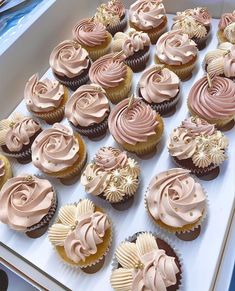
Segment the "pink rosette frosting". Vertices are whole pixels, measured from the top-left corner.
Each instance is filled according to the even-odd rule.
[[[175,73],[170,70],[166,68],[160,69],[156,65],[156,67],[145,70],[140,79],[139,83],[139,87],[141,95],[148,103],[161,103],[165,101],[168,101],[173,98],[176,97],[179,91],[179,87],[180,81],[178,77]]]
[[[5,144],[8,149],[12,152],[17,152],[21,151],[24,145],[28,145],[30,142],[31,137],[33,137],[41,128],[39,124],[33,119],[30,117],[25,117],[20,121],[14,124],[7,132],[5,138]]]
[[[146,197],[148,209],[153,218],[157,220],[161,220],[165,224],[176,228],[195,223],[201,218],[206,207],[206,198],[203,190],[200,184],[195,181],[190,175],[190,171],[179,168],[175,168],[161,173],[151,180]]]
[[[196,57],[198,52],[198,50],[194,41],[190,39],[188,35],[183,33],[181,30],[174,30],[163,34],[159,39],[157,42],[156,47],[156,54],[160,61],[169,65],[179,65],[186,64]]]
[[[125,167],[125,166],[127,162],[127,156],[125,151],[123,152],[118,149],[110,147],[102,147],[97,153],[95,159],[95,164],[105,171],[111,171],[116,169],[120,167]]]
[[[106,27],[101,23],[100,22],[96,22],[88,18],[89,19],[84,19],[78,22],[74,27],[72,32],[74,38],[79,44],[84,45],[89,47],[93,47],[98,46],[105,42],[107,35]]]
[[[77,76],[81,74],[84,70],[88,68],[90,60],[89,60],[88,56],[88,52],[84,49],[78,44],[75,44],[74,41],[70,40],[65,40],[54,48],[50,56],[49,62],[51,69],[52,67],[53,72],[61,76],[65,76],[69,78],[72,78]]]
[[[206,119],[220,119],[227,118],[231,116],[235,115],[235,84],[229,79],[217,76],[212,80],[212,87],[210,88],[206,77],[199,79],[193,86],[190,91],[188,99],[188,103],[194,112],[200,116]]]
[[[139,28],[143,30],[148,30],[157,27],[163,23],[164,19],[166,16],[166,12],[161,0],[138,0],[130,6],[129,14],[130,20],[133,23]]]
[[[79,145],[74,137],[73,132],[71,128],[58,123],[55,123],[52,127],[44,130],[39,134],[35,140],[32,145],[32,161],[35,166],[42,171],[46,173],[53,173],[58,172],[64,170],[73,165],[78,158],[79,152]]]
[[[155,130],[158,123],[156,119],[157,113],[148,105],[142,101],[139,98],[134,100],[133,104],[128,108],[129,99],[126,99],[118,103],[113,109],[110,114],[108,121],[110,133],[111,133],[117,142],[121,144],[126,143],[134,145],[140,142],[146,142],[149,137],[155,134]]]
[[[40,222],[42,218],[46,216],[53,203],[54,191],[52,186],[50,182],[44,179],[40,179],[34,176],[18,176],[8,180],[4,185],[0,193],[0,201],[1,207],[0,216],[0,220],[14,230],[25,231],[30,227]]]
[[[228,25],[234,22],[235,22],[235,11],[231,12],[233,13],[226,13],[222,14],[221,18],[218,25],[220,30],[224,30]]]
[[[182,122],[181,127],[187,129],[188,133],[189,134],[195,137],[195,136],[202,135],[211,135],[215,133],[215,127],[213,124],[209,124],[207,121],[197,117],[189,117]]]
[[[136,31],[134,31],[134,32],[130,34],[128,38],[124,40],[124,42],[122,46],[122,49],[126,57],[132,56],[134,53],[144,49],[145,47],[149,47],[151,42],[150,43],[150,39],[147,33]]]
[[[122,1],[118,0],[112,0],[108,2],[105,6],[105,10],[110,12],[111,13],[115,15],[119,15],[117,16],[121,19],[125,14],[125,7]]]
[[[73,94],[68,101],[65,108],[65,115],[70,122],[75,126],[80,126],[87,127],[94,124],[98,124],[102,122],[107,116],[110,110],[109,103],[104,90],[100,86],[93,84],[85,85],[78,88]]]
[[[126,75],[127,69],[126,65],[123,62],[120,58],[115,58],[115,54],[108,54],[102,57],[101,57],[92,64],[90,69],[89,72],[89,77],[92,83],[98,84],[99,85],[105,89],[106,88],[113,88],[118,86],[124,79]]]
[[[56,80],[52,81],[48,79],[45,79],[40,81],[38,75],[34,74],[28,81],[26,84],[24,92],[24,98],[26,102],[26,104],[29,110],[36,112],[47,112],[59,107],[60,104],[63,99],[64,93],[64,87],[57,81]]]
[[[5,174],[5,166],[4,161],[0,159],[0,178],[4,176]]]
[[[103,238],[107,229],[110,228],[110,224],[106,214],[97,211],[91,214],[85,214],[78,217],[78,222],[75,230],[70,233],[66,238],[64,242],[64,247],[67,257],[76,263],[80,261],[85,261],[86,257],[97,253],[97,246],[103,242]]]

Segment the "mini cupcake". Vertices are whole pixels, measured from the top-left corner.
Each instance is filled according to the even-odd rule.
[[[21,163],[27,163],[31,161],[31,146],[33,142],[38,135],[42,131],[41,127],[37,121],[30,117],[26,117],[19,114],[14,114],[11,118],[0,121],[0,143],[2,151],[7,155],[15,158]]]
[[[150,53],[150,39],[147,33],[146,33],[132,29],[133,30],[130,30],[128,34],[121,33],[117,33],[117,37],[113,42],[113,52],[117,52],[122,51],[124,55],[125,59],[124,61],[134,72],[138,72],[146,68],[146,63],[147,63],[149,59]]]
[[[48,79],[40,80],[37,74],[35,74],[27,81],[24,92],[24,97],[26,104],[28,110],[33,113],[33,115],[44,120],[49,124],[53,124],[62,120],[64,116],[64,110],[66,102],[67,102],[68,96],[67,88],[62,85],[57,81],[52,81]]]
[[[160,65],[158,65],[145,70],[140,79],[138,85],[138,95],[148,104],[155,110],[162,115],[167,114],[176,108],[176,103],[177,105],[179,99],[180,83],[179,77],[175,73],[168,69]]]
[[[162,117],[148,105],[139,98],[135,98],[131,97],[130,99],[123,100],[114,107],[111,112],[108,121],[109,130],[111,134],[118,144],[122,146],[127,151],[136,153],[138,155],[145,155],[154,152],[155,149],[162,136],[164,127]]]
[[[228,145],[228,141],[225,135],[220,131],[216,130],[214,125],[210,124],[206,121],[197,117],[190,117],[182,122],[180,126],[173,130],[170,136],[168,143],[168,149],[169,153],[173,158],[177,165],[178,165],[189,170],[193,173],[199,176],[207,175],[213,172],[221,164],[227,159],[226,152]]]
[[[137,162],[133,158],[128,158],[126,152],[123,152],[116,148],[108,147],[102,147],[97,153],[93,161],[88,164],[81,177],[81,184],[85,187],[85,191],[95,196],[98,196],[107,201],[110,202],[113,207],[119,210],[123,210],[128,208],[133,201],[134,196],[137,190],[139,184],[140,168]]]
[[[114,266],[111,275],[110,282],[113,290],[118,291],[140,290],[157,291],[169,290],[174,291],[179,290],[181,285],[182,269],[179,257],[174,249],[164,240],[157,235],[155,235],[149,232],[142,232],[136,234],[120,244],[115,251]]]
[[[108,98],[111,102],[115,104],[124,99],[128,96],[130,89],[131,91],[133,73],[131,69],[126,65],[124,64],[123,60],[119,54],[113,54],[113,53],[104,56],[95,61],[90,68],[89,75],[91,82],[100,85],[106,92]]]
[[[126,29],[127,25],[127,16],[125,7],[122,1],[118,0],[112,0],[105,4],[101,4],[97,9],[97,11],[94,17],[95,21],[99,22],[106,26],[107,31],[111,33],[113,35],[118,32],[122,32]]]
[[[131,27],[137,30],[145,32],[149,35],[152,44],[155,44],[158,39],[167,29],[167,21],[166,12],[162,0],[138,0],[130,6],[129,13],[129,22]]]
[[[88,74],[91,63],[90,58],[89,60],[88,52],[83,48],[78,43],[71,40],[65,40],[54,48],[50,56],[49,63],[55,77],[60,83],[68,87],[74,91],[80,86],[88,82],[89,78]]]
[[[106,92],[99,85],[93,84],[84,85],[77,89],[71,97],[66,105],[65,112],[66,117],[68,120],[76,130],[78,132],[83,135],[93,138],[101,136],[105,134],[108,127],[108,119],[110,108],[108,100],[106,96]]]
[[[66,183],[70,181],[73,177],[78,177],[86,161],[86,148],[85,144],[83,140],[79,134],[74,134],[71,128],[58,123],[56,123],[50,128],[46,129],[42,131],[34,141],[32,145],[32,161],[34,166],[46,174],[53,177],[61,179],[62,182]]]
[[[235,10],[231,13],[226,13],[222,14],[218,27],[218,32],[217,34],[219,42],[227,42],[227,41],[232,43],[235,44]]]
[[[32,238],[36,238],[44,234],[48,227],[50,222],[53,217],[57,207],[57,198],[56,193],[51,184],[48,180],[42,179],[35,176],[27,175],[19,175],[8,180],[3,186],[0,192],[0,202],[1,206],[0,219],[1,222],[8,225],[11,229],[25,233],[28,236]]]
[[[186,80],[190,78],[193,70],[196,64],[198,50],[194,41],[189,38],[187,34],[184,33],[180,30],[173,30],[162,35],[157,42],[156,47],[155,60],[157,64],[163,64],[167,68],[171,70],[178,75],[181,80]]]
[[[199,183],[195,181],[193,177],[190,176],[190,171],[180,168],[174,168],[157,175],[152,179],[147,190],[145,204],[146,202],[146,208],[148,213],[157,225],[166,230],[173,233],[183,233],[187,232],[193,234],[194,230],[198,233],[196,230],[201,223],[206,214],[206,197],[202,187]]]
[[[9,179],[12,177],[12,173],[11,166],[9,161],[5,156],[0,154],[0,190],[7,181]]]
[[[224,129],[229,128],[230,124],[233,126],[234,122],[235,110],[235,84],[230,79],[217,76],[211,80],[211,84],[207,77],[203,77],[196,82],[191,89],[189,93],[188,100],[188,107],[190,112],[193,116],[197,116],[202,118],[212,124],[215,124],[218,129]]]
[[[94,18],[88,18],[82,20],[75,25],[73,29],[73,34],[74,40],[78,42],[89,54],[90,58],[94,61],[100,57],[110,52],[110,46],[112,39],[112,35],[107,31],[105,26],[101,23],[96,22],[95,23]]]
[[[95,273],[103,266],[105,257],[111,245],[112,237],[112,229],[110,220],[103,210],[97,206],[92,201],[85,199],[77,203],[66,205],[60,208],[56,223],[51,226],[48,232],[50,241],[55,248],[57,253],[63,262],[73,267],[80,267],[83,272],[90,273]]]
[[[206,42],[209,36],[209,34],[211,27],[211,17],[207,9],[200,7],[196,7],[198,8],[190,9],[185,10],[187,11],[181,12],[177,12],[177,15],[173,18],[174,22],[172,29],[181,29],[184,33],[188,34],[189,38],[193,40],[196,44],[198,49],[201,50],[206,47]]]

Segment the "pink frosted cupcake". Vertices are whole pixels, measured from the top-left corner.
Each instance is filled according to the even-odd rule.
[[[166,31],[167,27],[167,21],[166,12],[162,0],[138,0],[130,6],[129,13],[129,22],[131,27],[139,31],[145,32],[149,35],[152,44],[155,44],[158,38]]]
[[[108,119],[110,108],[108,100],[106,96],[106,92],[99,85],[93,84],[84,85],[77,89],[71,97],[66,105],[65,110],[65,115],[68,120],[76,130],[78,132],[83,135],[93,138],[104,135],[108,127]]]
[[[88,52],[77,43],[71,40],[65,40],[54,48],[50,56],[49,63],[54,75],[59,82],[74,91],[80,86],[88,82],[89,78],[88,74],[91,63],[90,58],[89,60]]]
[[[179,77],[175,73],[168,69],[161,66],[155,66],[144,71],[139,81],[138,86],[138,95],[148,104],[155,110],[161,114],[161,115],[166,114],[174,110],[179,99],[180,83]]]
[[[226,13],[222,14],[220,21],[218,25],[218,29],[219,29],[217,33],[218,39],[220,43],[223,42],[230,42],[233,44],[235,44],[235,10],[231,13]]]

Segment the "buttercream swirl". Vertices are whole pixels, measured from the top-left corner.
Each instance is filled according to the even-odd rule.
[[[85,85],[78,88],[73,94],[68,101],[65,108],[65,115],[70,122],[75,126],[80,126],[87,127],[96,124],[100,123],[106,118],[108,114],[110,109],[108,100],[105,92],[100,86],[93,84]]]
[[[176,228],[195,223],[199,220],[206,208],[206,198],[201,185],[194,180],[190,175],[190,171],[180,168],[176,168],[161,173],[151,180],[146,196],[147,206],[150,213],[155,220],[160,220],[167,225]]]
[[[53,198],[55,194],[51,184],[48,180],[40,179],[35,176],[25,176],[21,175],[10,179],[6,182],[1,190],[0,195],[0,202],[1,206],[0,219],[3,223],[7,224],[13,229],[21,231],[26,231],[30,227],[40,222],[41,219],[48,214],[48,212],[52,205],[54,200]]]
[[[200,135],[210,135],[210,136],[215,133],[215,127],[214,125],[207,122],[207,121],[197,117],[189,117],[182,122],[181,127],[186,128],[190,135],[191,135],[194,137]]]
[[[5,138],[5,144],[8,149],[12,152],[17,152],[21,151],[24,145],[28,145],[29,144],[31,139],[37,132],[41,130],[40,126],[35,120],[30,117],[24,117],[23,119],[16,123],[12,125],[12,126],[7,132]]]
[[[89,60],[87,51],[78,44],[71,40],[65,40],[56,46],[53,50],[50,56],[49,62],[53,72],[61,76],[65,76],[71,78],[75,77],[79,75],[86,69],[87,69],[90,61]]]
[[[228,25],[234,22],[235,22],[235,11],[231,12],[233,13],[223,13],[220,20],[218,25],[220,30],[224,30]]]
[[[101,23],[100,22],[96,22],[88,18],[89,19],[84,19],[78,22],[74,27],[72,32],[74,38],[79,44],[87,46],[92,47],[98,46],[105,42],[107,35],[106,27]]]
[[[48,79],[40,80],[37,74],[34,74],[28,81],[26,84],[24,92],[24,98],[26,102],[26,104],[29,110],[36,112],[47,112],[59,107],[60,104],[63,99],[64,93],[64,87],[57,81],[56,80],[52,81]]]
[[[110,114],[108,121],[110,133],[111,133],[117,142],[121,144],[126,143],[134,145],[140,142],[146,142],[149,137],[155,134],[155,132],[158,122],[156,118],[158,114],[150,106],[146,104],[138,98],[134,100],[133,104],[128,108],[129,99],[126,99],[118,103],[113,109]]]
[[[170,99],[176,97],[179,91],[179,87],[180,81],[177,75],[169,69],[165,68],[162,69],[156,66],[156,67],[145,70],[140,79],[139,84],[139,89],[142,97],[149,103],[161,103]]]
[[[113,0],[109,1],[105,6],[105,9],[115,15],[119,15],[117,16],[121,19],[125,14],[125,7],[122,1],[118,0]]]
[[[126,57],[132,56],[134,53],[144,49],[145,47],[149,47],[150,45],[150,39],[147,33],[146,33],[139,31],[135,31],[131,33],[128,38],[124,40],[122,47],[123,52]]]
[[[194,84],[189,93],[188,101],[189,105],[196,114],[207,119],[227,118],[231,116],[235,115],[235,84],[229,79],[217,76],[212,80],[212,87],[210,88],[206,77],[201,78]]]
[[[195,7],[197,8],[187,9],[182,12],[177,12],[177,15],[173,17],[173,20],[176,21],[184,19],[186,16],[190,16],[196,20],[196,21],[205,26],[210,26],[211,22],[211,16],[207,8],[203,7]]]
[[[130,20],[133,23],[139,28],[143,30],[147,30],[158,27],[160,25],[161,25],[166,17],[166,12],[161,0],[138,0],[130,6],[129,14]]]
[[[235,44],[235,22],[233,22],[224,29],[224,35],[230,43]]]
[[[79,145],[74,137],[73,132],[71,128],[58,123],[56,123],[50,128],[46,129],[41,132],[35,140],[32,145],[32,160],[34,165],[43,172],[50,173],[58,172],[64,170],[73,165],[78,158],[79,152]]]
[[[188,35],[183,33],[181,30],[174,30],[163,34],[159,39],[156,45],[156,54],[159,59],[164,63],[171,65],[180,65],[185,64],[189,62],[197,56],[197,52],[198,52],[196,45],[194,41],[190,39]]]
[[[1,158],[0,161],[0,178],[2,178],[5,174],[5,164],[3,160]]]

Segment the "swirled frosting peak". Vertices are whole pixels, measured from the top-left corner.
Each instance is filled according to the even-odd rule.
[[[160,61],[169,65],[180,65],[185,64],[189,62],[197,56],[197,52],[198,52],[196,45],[194,41],[190,39],[188,35],[183,33],[181,30],[174,30],[165,33],[159,38],[157,43],[156,46],[156,54]]]
[[[179,168],[175,168],[161,173],[154,177],[150,183],[146,197],[147,207],[152,217],[157,220],[161,220],[165,224],[176,228],[197,222],[200,218],[205,210],[206,206],[206,198],[201,185],[194,180],[190,175],[190,171]]]
[[[75,126],[81,126],[86,127],[94,124],[101,123],[107,116],[109,112],[109,103],[104,90],[99,85],[93,84],[85,85],[78,88],[73,94],[68,101],[65,108],[65,115],[71,123]]]
[[[220,119],[227,118],[231,116],[235,115],[235,84],[229,79],[217,76],[212,80],[212,87],[210,88],[206,77],[201,78],[195,83],[191,89],[189,94],[188,101],[189,105],[196,114],[207,119]]]
[[[43,172],[50,173],[58,172],[64,170],[73,165],[78,158],[79,152],[79,145],[73,134],[73,132],[71,128],[58,123],[55,123],[52,127],[44,130],[40,133],[34,141],[32,145],[32,160],[34,165]]]
[[[106,88],[112,88],[118,86],[124,79],[126,75],[127,69],[126,65],[123,62],[119,57],[117,58],[116,59],[115,54],[108,54],[102,57],[101,57],[92,64],[90,69],[89,71],[89,75],[91,82],[99,85],[105,89]]]
[[[186,11],[181,12],[177,12],[177,14],[173,19],[174,21],[178,21],[183,19],[188,16],[192,17],[194,19],[199,23],[205,26],[210,26],[211,22],[211,16],[207,8],[205,7],[195,7],[197,8],[189,9],[184,10]]]
[[[47,112],[59,107],[60,104],[63,99],[64,94],[64,90],[63,85],[62,85],[57,81],[56,80],[52,81],[48,79],[40,80],[37,74],[34,74],[28,81],[26,84],[24,92],[24,96],[26,103],[27,107],[31,110],[35,112]]]
[[[88,52],[84,49],[77,43],[71,40],[65,40],[54,48],[50,56],[49,62],[53,72],[61,76],[65,76],[71,78],[75,77],[81,74],[84,70],[88,68],[89,63]]]
[[[109,2],[105,5],[105,9],[111,13],[115,15],[119,15],[117,16],[121,19],[125,14],[125,7],[122,1],[120,0],[110,0],[112,1],[107,1]]]
[[[142,97],[149,103],[161,103],[177,96],[179,89],[180,80],[176,74],[170,70],[166,68],[160,68],[157,66],[152,68],[145,70],[140,79],[139,84],[139,89]]]
[[[226,13],[222,14],[221,18],[219,22],[219,29],[223,30],[230,24],[234,22],[235,22],[235,11],[231,12],[233,13]]]
[[[107,35],[106,27],[101,23],[88,18],[89,19],[84,19],[80,21],[74,26],[73,31],[73,36],[74,38],[79,44],[91,47],[98,46],[105,42]]]
[[[128,57],[134,54],[134,53],[144,49],[145,47],[149,47],[150,45],[150,39],[147,33],[145,33],[141,31],[133,31],[124,41],[123,39],[122,49],[126,57]]]
[[[130,6],[129,14],[130,20],[133,23],[139,28],[143,30],[147,30],[150,29],[155,28],[162,24],[166,16],[166,12],[161,0],[138,0]]]
[[[110,133],[111,133],[117,142],[121,144],[126,143],[134,145],[139,142],[146,142],[149,137],[155,134],[155,132],[158,122],[156,118],[158,114],[150,106],[143,102],[140,98],[136,98],[131,106],[128,106],[130,100],[126,99],[118,103],[113,109],[110,114],[108,121]]]
[[[48,214],[49,210],[54,202],[54,197],[55,193],[50,182],[44,179],[40,179],[35,176],[25,176],[21,175],[16,177],[9,179],[4,185],[0,192],[0,205],[1,203],[0,219],[3,223],[7,224],[13,229],[21,231],[26,231],[30,227],[40,222],[40,220]]]
[[[181,127],[182,127],[188,130],[191,135],[195,137],[195,136],[202,135],[210,135],[214,134],[215,130],[215,126],[214,125],[207,122],[207,121],[197,117],[189,117],[182,122]]]

